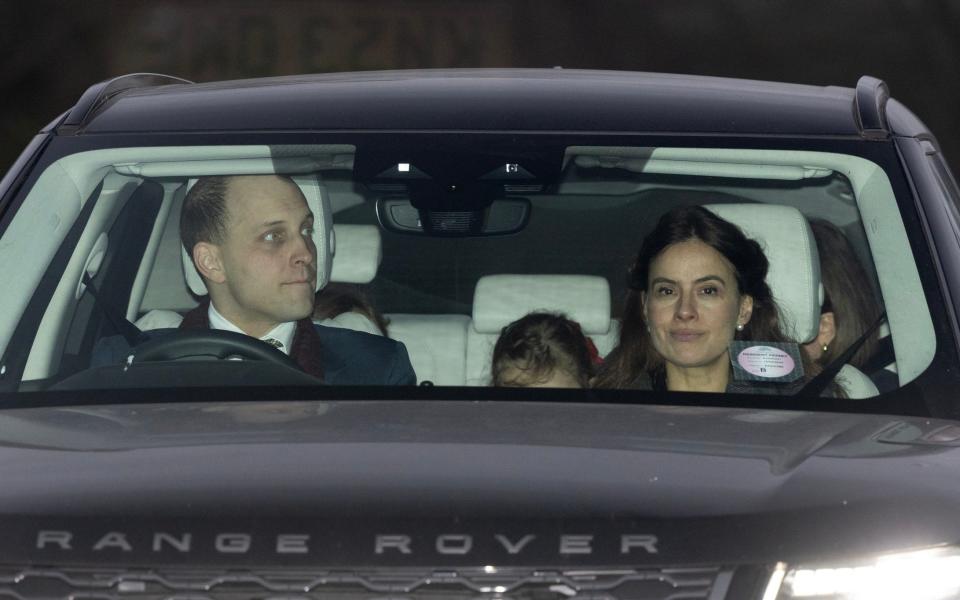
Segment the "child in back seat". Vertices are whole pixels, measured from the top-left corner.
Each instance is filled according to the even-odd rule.
[[[595,346],[582,332],[578,324],[560,314],[544,312],[532,312],[504,328],[494,348],[492,363],[492,385],[496,387],[535,387],[580,388],[588,387],[595,365],[601,361]]]
[[[316,294],[312,319],[319,324],[351,329],[388,337],[388,329],[389,321],[377,310],[359,285],[345,283],[331,282]]]

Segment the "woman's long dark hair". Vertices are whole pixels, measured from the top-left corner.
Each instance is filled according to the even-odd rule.
[[[821,312],[833,312],[836,332],[834,340],[819,360],[821,365],[829,364],[863,335],[880,316],[882,309],[877,301],[866,273],[848,239],[840,229],[828,221],[812,219],[810,223],[820,255],[821,277],[825,293],[825,300]],[[848,362],[860,369],[879,347],[878,333],[874,332]]]
[[[751,318],[742,331],[736,332],[736,339],[781,342],[792,342],[782,331],[778,309],[766,280],[769,263],[759,243],[746,237],[738,227],[700,206],[688,206],[674,209],[662,216],[655,228],[643,241],[637,257],[629,272],[629,280],[618,345],[606,359],[594,382],[594,387],[609,388],[629,387],[644,375],[652,376],[663,369],[663,359],[650,342],[643,316],[641,293],[647,289],[651,262],[671,245],[695,239],[700,240],[716,250],[730,262],[734,271],[739,293],[749,295],[754,299]]]

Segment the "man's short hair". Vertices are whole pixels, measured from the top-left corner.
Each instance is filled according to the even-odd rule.
[[[220,244],[224,241],[226,232],[227,211],[225,197],[230,178],[226,176],[209,176],[199,178],[184,200],[180,218],[180,233],[183,246],[191,256],[195,245],[200,242]]]

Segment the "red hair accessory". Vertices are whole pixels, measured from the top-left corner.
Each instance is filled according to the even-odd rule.
[[[597,348],[593,341],[590,337],[585,337],[587,347],[591,362],[596,366],[602,365],[604,361],[602,357],[601,357]]]

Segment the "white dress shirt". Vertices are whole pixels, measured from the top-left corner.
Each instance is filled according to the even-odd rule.
[[[278,325],[258,339],[265,341],[272,339],[280,343],[279,349],[286,354],[289,355],[296,327],[296,322],[286,322]],[[235,332],[247,335],[246,333],[219,313],[211,302],[209,305],[208,316],[210,328],[215,329]]]

